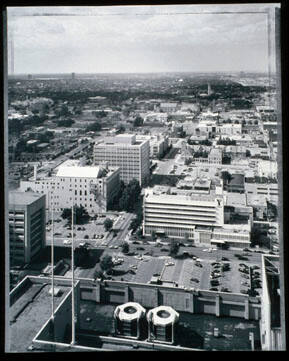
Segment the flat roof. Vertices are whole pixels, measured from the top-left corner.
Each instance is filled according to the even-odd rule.
[[[10,321],[15,320],[9,327],[9,334],[10,352],[27,352],[27,347],[30,346],[33,339],[47,320],[51,317],[51,296],[48,294],[52,284],[38,283],[30,282],[28,288],[24,289],[22,294],[10,307],[8,313]],[[71,289],[70,286],[60,286],[62,293],[59,297],[55,297],[55,309],[60,303]]]
[[[247,206],[247,201],[246,194],[244,193],[232,193],[228,192],[225,198],[226,200],[226,205],[235,206],[233,205],[240,206]]]
[[[99,178],[101,174],[101,172],[100,167],[96,166],[60,166],[58,170],[56,176],[59,177],[72,177],[91,178]]]
[[[235,174],[237,173],[233,174],[232,173],[232,178],[230,182],[229,181],[229,185],[244,185],[245,178],[244,174],[239,174],[241,173]]]
[[[255,340],[260,340],[260,334],[259,321],[253,320],[245,320],[241,318],[229,317],[218,317],[213,315],[203,314],[191,314],[187,312],[178,311],[179,315],[179,320],[175,329],[175,336],[176,344],[186,347],[204,350],[217,350],[221,351],[232,350],[240,350],[247,351],[251,350],[251,346],[249,338],[249,333],[253,331]],[[100,304],[95,302],[80,300],[80,328],[88,331],[92,334],[98,335],[105,335],[112,334],[113,314],[117,305]],[[89,346],[95,347],[96,343],[94,339],[86,339],[82,338],[79,343],[85,342]],[[220,333],[224,337],[214,337],[213,332],[214,328],[218,328]],[[85,320],[88,318],[92,319],[88,324]],[[128,340],[128,344],[134,343],[132,340]],[[130,345],[123,348],[129,350]],[[103,348],[108,345],[102,345]]]
[[[41,198],[43,195],[30,191],[26,192],[14,191],[10,191],[9,194],[9,205],[29,205]]]

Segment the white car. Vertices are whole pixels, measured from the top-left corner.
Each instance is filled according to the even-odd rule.
[[[63,244],[70,244],[73,242],[70,240],[65,240],[64,239]]]

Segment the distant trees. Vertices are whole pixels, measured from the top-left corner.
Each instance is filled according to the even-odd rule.
[[[93,131],[100,131],[102,127],[101,128],[101,124],[97,121],[95,122],[94,122],[86,127],[86,132]]]
[[[69,118],[67,119],[62,119],[57,121],[56,123],[58,127],[71,127],[72,124],[74,124],[74,120]]]
[[[217,141],[217,145],[227,145],[225,146],[232,145],[236,145],[236,140],[232,140],[229,138],[224,138],[224,139],[220,137],[221,138]]]
[[[86,223],[89,219],[90,217],[86,209],[81,205],[79,206],[75,206],[74,209],[74,223],[77,224],[82,224]],[[70,223],[72,219],[72,212],[71,208],[64,208],[63,212],[62,212],[61,216],[63,219],[67,219]]]
[[[144,121],[143,118],[142,118],[138,116],[139,117],[137,117],[134,119],[133,126],[136,127],[142,126]]]
[[[194,153],[194,158],[208,158],[208,152],[204,150],[199,149],[199,150]]]
[[[102,118],[106,117],[107,113],[104,111],[98,111],[94,112],[95,117],[98,118]]]
[[[104,227],[106,231],[112,230],[111,229],[113,225],[113,221],[109,218],[106,218],[104,222]]]

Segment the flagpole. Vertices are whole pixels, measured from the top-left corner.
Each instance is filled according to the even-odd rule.
[[[52,199],[52,194],[50,194],[51,212],[51,222],[52,220],[51,229],[51,269],[52,285],[51,289],[52,295],[52,313],[51,317],[53,321],[54,319],[54,205]]]
[[[71,259],[72,277],[72,286],[71,284],[72,290],[72,337],[71,344],[74,345],[75,343],[75,309],[74,288],[74,206],[72,202],[72,222],[71,220],[72,228],[72,242]]]

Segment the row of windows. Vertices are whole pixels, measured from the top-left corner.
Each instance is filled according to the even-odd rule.
[[[146,201],[145,206],[148,207],[155,207],[153,208],[162,207],[168,207],[169,209],[173,209],[180,210],[180,207],[185,208],[194,208],[191,210],[198,210],[198,208],[200,208],[206,210],[206,209],[211,210],[215,210],[216,208],[216,206],[199,205],[193,204],[187,204],[189,205],[183,204],[171,204],[161,202],[155,203],[148,201]],[[172,208],[173,207],[175,208]]]
[[[158,213],[165,213],[170,212],[170,214],[176,214],[180,213],[185,215],[186,214],[188,215],[193,214],[191,215],[203,213],[205,215],[215,214],[215,209],[211,210],[205,210],[189,209],[183,210],[179,208],[171,208],[173,207],[167,208],[154,207],[148,206],[146,204],[145,209],[147,212]],[[191,213],[193,212],[198,212],[196,213]]]

